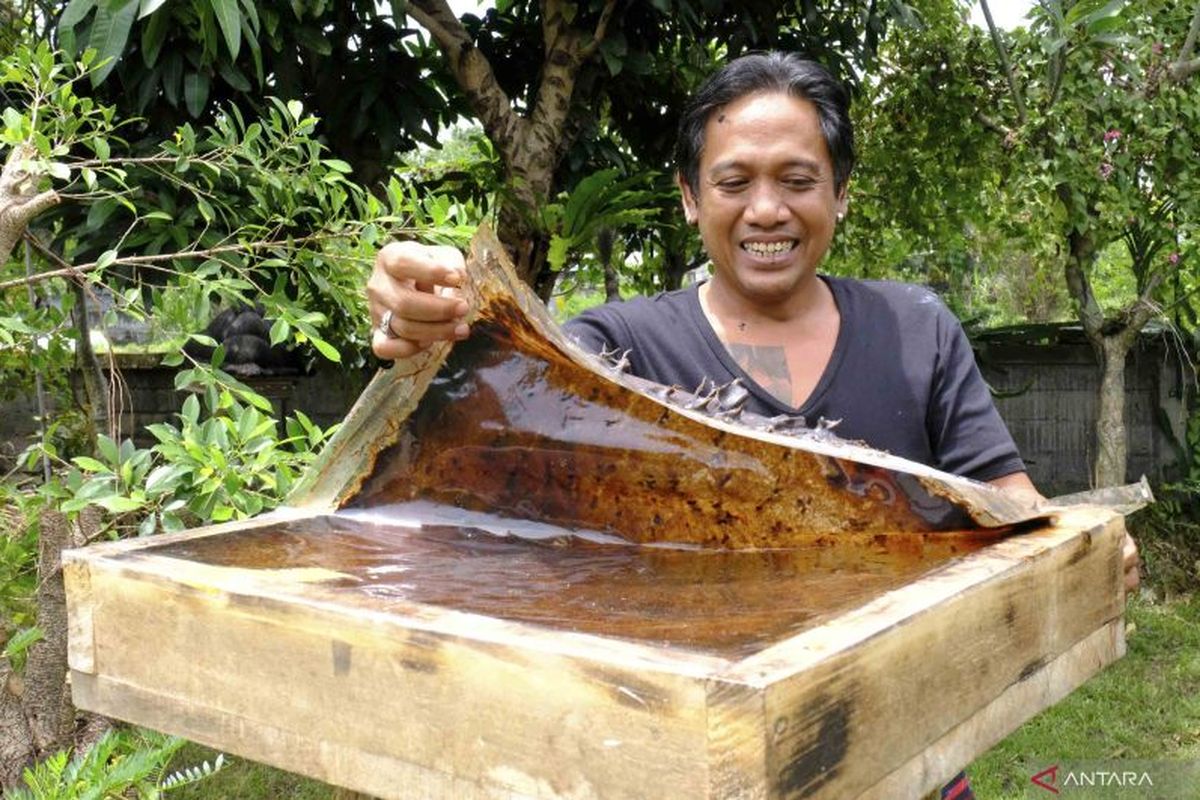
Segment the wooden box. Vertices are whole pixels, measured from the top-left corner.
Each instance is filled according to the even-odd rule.
[[[1023,721],[1055,702],[1122,653],[1121,516],[1096,507],[1031,507],[997,490],[841,440],[822,430],[741,415],[734,383],[679,398],[673,388],[645,386],[571,344],[512,273],[498,244],[483,233],[469,264],[474,333],[465,343],[436,345],[415,361],[376,378],[282,512],[248,522],[86,548],[63,557],[69,605],[71,678],[76,704],[383,798],[905,798],[931,791]]]
[[[71,611],[71,678],[77,705],[383,798],[904,798],[931,791],[987,748],[1122,654],[1121,516],[1083,508],[1046,527],[958,555],[929,538],[914,557],[925,573],[890,589],[871,559],[842,559],[822,572],[816,552],[800,577],[758,552],[782,597],[791,578],[827,590],[831,576],[865,591],[759,622],[771,636],[745,636],[772,598],[753,598],[749,622],[740,615],[736,564],[682,568],[680,618],[709,633],[691,639],[671,607],[654,606],[630,579],[622,596],[607,595],[599,588],[570,615],[537,617],[537,602],[501,617],[472,606],[497,604],[488,584],[445,587],[464,551],[438,540],[443,556],[423,579],[421,559],[405,561],[406,543],[423,532],[401,528],[357,532],[353,524],[305,515],[97,546],[67,554],[65,567]],[[553,543],[509,543],[536,553],[516,558],[504,589],[519,598],[546,591],[545,581],[559,579],[537,567],[560,549]],[[419,586],[424,579],[442,581],[441,604],[408,599],[411,591],[377,591],[380,586]],[[590,632],[636,616],[660,621],[612,636]],[[307,548],[305,530],[324,552],[324,568]],[[693,583],[708,601],[686,594]],[[670,575],[680,569],[647,562]]]

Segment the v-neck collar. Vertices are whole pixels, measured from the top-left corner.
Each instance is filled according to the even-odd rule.
[[[755,381],[737,362],[721,340],[705,314],[700,299],[700,289],[703,283],[696,284],[691,291],[690,316],[712,353],[730,373],[738,377],[749,392],[768,406],[782,413],[793,415],[811,416],[811,410],[816,407],[827,393],[843,361],[849,342],[847,319],[851,310],[846,306],[850,299],[838,280],[824,275],[817,275],[830,290],[838,310],[839,326],[834,348],[817,384],[801,406],[796,408],[782,401]]]

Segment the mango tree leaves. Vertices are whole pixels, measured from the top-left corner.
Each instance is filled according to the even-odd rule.
[[[114,0],[98,4],[87,47],[96,51],[100,66],[90,75],[91,84],[96,87],[109,75],[116,66],[126,48],[132,26],[138,11],[137,3],[133,0]]]

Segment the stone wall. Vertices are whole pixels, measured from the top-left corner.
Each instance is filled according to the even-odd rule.
[[[278,418],[282,420],[298,409],[320,426],[325,427],[341,421],[370,378],[370,372],[348,372],[333,364],[321,363],[311,375],[239,377],[241,381],[270,401]],[[140,446],[151,446],[156,440],[145,432],[145,427],[156,422],[175,421],[187,393],[174,389],[176,369],[159,367],[125,367],[121,372],[124,382],[121,429],[124,436],[132,436]]]
[[[370,378],[372,370],[351,371],[323,362],[309,375],[239,378],[245,383],[272,402],[277,416],[282,419],[299,409],[323,428],[341,421]],[[177,369],[149,365],[144,358],[121,359],[120,376],[121,436],[132,436],[137,444],[146,448],[157,441],[145,431],[145,426],[159,422],[177,422],[177,413],[188,393],[174,390],[174,381]],[[38,432],[36,419],[37,409],[35,399],[31,396],[14,398],[0,404],[0,462],[21,451]]]
[[[977,357],[985,377],[996,394],[996,403],[1028,465],[1031,477],[1044,494],[1060,494],[1089,488],[1089,468],[1094,452],[1094,423],[1097,415],[1099,374],[1093,351],[1077,328],[1060,327],[1029,342],[1014,331],[992,331],[977,338]],[[1176,443],[1184,441],[1188,405],[1194,395],[1194,376],[1189,362],[1168,333],[1153,333],[1143,336],[1127,360],[1125,418],[1128,435],[1127,480],[1134,481],[1144,474],[1155,482],[1177,478],[1182,465]]]
[[[1093,451],[1093,427],[1096,413],[1098,374],[1092,350],[1078,330],[1057,326],[1049,336],[1042,327],[1036,337],[1012,331],[990,332],[976,338],[977,358],[996,396],[997,407],[1012,432],[1037,486],[1048,495],[1089,489],[1089,466]],[[1188,404],[1194,395],[1191,367],[1166,335],[1146,335],[1130,356],[1127,368],[1126,422],[1129,430],[1128,480],[1145,475],[1155,482],[1177,478],[1180,466],[1175,441],[1184,441]],[[288,415],[298,408],[323,427],[341,420],[369,379],[370,372],[348,373],[334,365],[322,364],[314,375],[250,378],[244,381],[272,401],[278,414]],[[155,443],[143,430],[150,423],[173,420],[186,395],[174,389],[175,370],[133,363],[122,367],[125,390],[121,429],[145,447]],[[35,430],[33,398],[18,398],[0,407],[0,436],[8,456],[22,449]]]

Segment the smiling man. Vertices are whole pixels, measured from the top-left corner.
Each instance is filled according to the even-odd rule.
[[[821,65],[791,55],[776,53],[743,57],[728,65],[699,90],[683,114],[675,153],[686,220],[697,225],[714,269],[712,279],[693,288],[591,309],[567,325],[591,349],[628,350],[633,373],[652,381],[692,388],[706,379],[721,383],[740,378],[751,394],[750,410],[768,416],[786,413],[840,421],[836,433],[947,471],[1034,494],[1018,452],[992,401],[959,323],[931,291],[895,282],[846,280],[817,273],[846,209],[848,184],[854,158],[847,92]]]
[[[688,388],[740,379],[750,394],[746,409],[762,415],[801,414],[809,421],[840,420],[835,432],[894,454],[1037,498],[1014,443],[996,410],[960,324],[930,290],[902,283],[842,279],[817,273],[847,207],[847,189],[854,158],[848,92],[820,65],[791,54],[767,53],[738,58],[713,75],[685,108],[676,148],[677,174],[686,220],[697,225],[713,268],[712,279],[687,289],[595,307],[567,323],[567,330],[592,351],[627,351],[632,373],[651,381]],[[394,242],[380,252],[367,290],[373,319],[380,320],[372,345],[380,359],[405,358],[437,340],[465,338],[467,305],[451,290],[462,282],[463,255],[452,249]],[[942,793],[963,800],[972,794],[961,774]],[[1136,584],[1136,550],[1127,539],[1127,587]]]
[[[677,173],[686,220],[697,225],[714,270],[711,279],[695,287],[593,308],[566,324],[569,332],[593,351],[628,350],[632,372],[641,378],[686,388],[741,379],[751,396],[747,409],[763,415],[800,414],[810,421],[837,420],[840,435],[943,470],[1036,496],[1015,446],[992,401],[960,324],[931,291],[888,281],[855,281],[817,273],[847,207],[847,191],[854,155],[848,93],[823,66],[792,54],[768,53],[740,57],[714,74],[693,97],[682,116],[676,149]],[[380,359],[405,358],[437,340],[465,338],[467,304],[452,291],[462,280],[463,257],[456,249],[392,242],[380,251],[367,291],[373,318],[380,320],[372,345]]]

